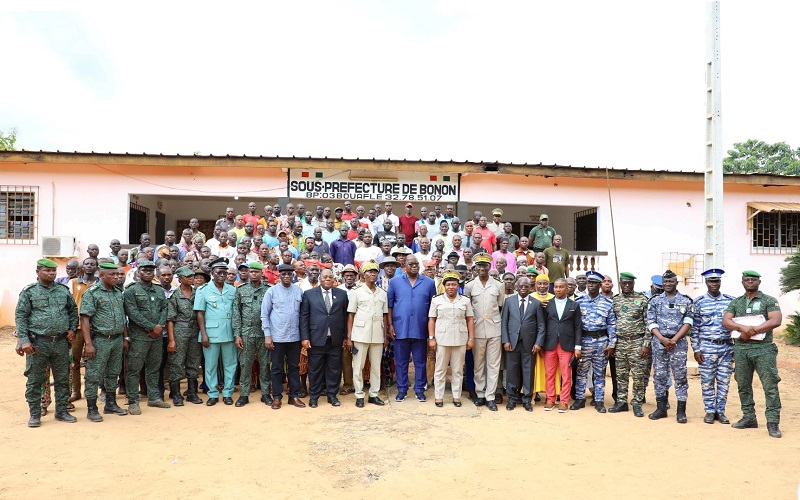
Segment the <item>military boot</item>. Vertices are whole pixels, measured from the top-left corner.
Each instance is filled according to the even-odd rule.
[[[40,427],[41,423],[41,416],[37,414],[31,414],[28,423],[28,427],[34,428],[35,427]]]
[[[148,400],[147,405],[148,407],[165,408],[171,408],[170,404],[163,401],[163,399],[157,399],[155,400]]]
[[[779,428],[779,423],[777,422],[768,422],[767,425],[769,436],[775,438],[780,438],[782,437],[782,433]]]
[[[755,416],[743,416],[740,420],[732,424],[731,427],[736,429],[758,428],[758,424],[757,420]]]
[[[87,398],[87,417],[89,421],[96,422],[102,422],[103,418],[100,414],[98,410],[97,403],[97,399],[93,399]]]
[[[667,417],[667,413],[666,406],[667,399],[665,398],[657,398],[657,407],[656,411],[648,415],[648,419],[655,420]]]
[[[678,401],[677,406],[676,419],[678,423],[687,423],[686,408],[686,401]]]
[[[194,404],[202,404],[203,400],[197,396],[198,383],[197,379],[187,379],[187,388],[186,400]]]
[[[636,403],[632,404],[632,410],[635,417],[642,417],[644,416],[641,405],[635,404]]]
[[[55,419],[56,420],[68,423],[73,423],[77,422],[77,418],[73,416],[65,409],[60,411],[56,410]]]
[[[172,398],[174,406],[184,406],[184,399],[180,391],[180,382],[170,382],[170,393],[172,394]]]
[[[611,413],[625,412],[629,411],[628,403],[620,401],[617,401],[612,407],[608,409],[608,412]]]
[[[128,414],[128,411],[118,406],[116,402],[116,394],[107,393],[107,395],[103,413],[106,414],[114,414],[122,416]]]
[[[570,407],[570,410],[574,410],[572,411],[578,410],[582,408],[585,408],[585,399],[576,399]]]

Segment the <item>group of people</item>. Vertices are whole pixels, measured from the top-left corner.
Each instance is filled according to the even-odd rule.
[[[722,270],[712,269],[703,274],[709,292],[693,300],[677,291],[677,277],[671,270],[653,278],[649,293],[635,292],[633,274],[619,274],[621,293],[613,295],[613,278],[595,272],[569,277],[569,255],[545,214],[527,237],[515,236],[497,208],[490,224],[480,212],[462,228],[450,205],[414,216],[409,202],[404,216],[395,216],[388,201],[382,210],[352,209],[349,201],[341,208],[317,207],[317,215],[295,206],[266,206],[264,216],[257,216],[252,202],[246,215],[236,215],[231,207],[217,223],[213,238],[207,240],[194,218],[176,245],[174,231],[167,231],[165,244],[152,248],[149,235],[143,234],[137,247],[127,252],[113,239],[109,256],[101,258],[96,244],[82,263],[67,263],[68,280],[56,280],[56,264],[46,258],[37,262],[37,281],[21,291],[16,313],[18,353],[25,354],[30,427],[40,426],[42,413],[41,390],[54,378],[57,421],[76,421],[69,411],[80,395],[80,367],[85,358],[85,393],[88,420],[102,422],[97,398],[104,402],[103,414],[141,414],[139,384],[142,373],[148,407],[169,408],[164,382],[167,369],[171,405],[202,404],[201,387],[209,395],[206,404],[248,405],[251,388],[260,387],[261,402],[278,411],[282,406],[284,389],[288,405],[317,407],[322,396],[334,407],[341,404],[337,396],[354,392],[356,406],[385,404],[378,391],[396,384],[395,402],[405,401],[410,392],[423,403],[432,384],[435,406],[443,406],[448,377],[454,406],[461,406],[464,388],[474,404],[496,412],[505,392],[507,411],[521,405],[528,412],[544,392],[544,409],[563,412],[585,408],[588,384],[596,412],[643,414],[644,395],[652,365],[657,407],[649,419],[667,417],[669,386],[674,385],[678,423],[686,423],[688,339],[700,367],[706,423],[730,423],[725,412],[734,351],[743,417],[733,428],[758,427],[752,395],[752,373],[758,373],[767,397],[767,424],[770,436],[779,437],[780,400],[772,330],[782,323],[777,300],[760,292],[758,272],[746,271],[741,279],[746,293],[737,299],[719,293]],[[605,407],[605,371],[611,363],[614,405]],[[116,404],[117,387],[128,399],[127,411]],[[241,386],[238,399],[233,401],[236,382]],[[411,362],[415,380],[408,379]]]

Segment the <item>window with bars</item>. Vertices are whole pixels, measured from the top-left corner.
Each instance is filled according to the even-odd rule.
[[[787,254],[796,252],[800,241],[800,212],[783,210],[761,210],[751,206],[749,210],[749,226],[751,238],[751,253],[764,254]]]
[[[0,244],[38,244],[38,186],[20,186],[0,185]]]

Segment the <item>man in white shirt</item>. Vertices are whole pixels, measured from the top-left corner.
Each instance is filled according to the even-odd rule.
[[[396,215],[392,213],[392,202],[387,201],[384,206],[385,212],[377,217],[380,222],[382,227],[384,222],[388,219],[392,221],[393,225],[393,230],[396,234],[399,230],[399,219]]]

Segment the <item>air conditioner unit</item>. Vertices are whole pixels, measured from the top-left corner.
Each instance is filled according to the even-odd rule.
[[[73,236],[44,236],[42,239],[42,255],[45,257],[58,257],[67,258],[77,256],[77,238]]]

